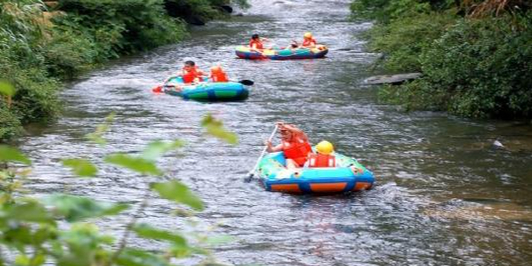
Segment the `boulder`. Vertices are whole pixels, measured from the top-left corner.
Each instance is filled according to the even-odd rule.
[[[408,81],[416,79],[422,76],[422,73],[405,73],[407,74],[385,75],[373,76],[366,79],[364,81],[365,84],[375,85],[382,84],[391,84],[395,85],[405,83],[403,82]]]

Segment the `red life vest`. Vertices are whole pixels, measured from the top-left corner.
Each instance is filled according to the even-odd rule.
[[[251,39],[249,43],[249,47],[251,48],[260,49],[264,49],[262,42],[259,40],[257,40]]]
[[[229,80],[225,72],[221,71],[219,72],[211,72],[211,81],[214,82],[228,82]]]
[[[192,83],[197,78],[201,81],[203,80],[201,76],[201,72],[195,65],[190,71],[186,71],[184,68],[183,71],[184,73],[182,77],[185,84],[186,83]]]
[[[309,46],[316,45],[316,40],[313,38],[309,38],[311,39],[304,39],[303,43],[302,44],[303,47],[307,47]]]
[[[309,157],[309,167],[335,167],[336,165],[335,156],[331,155],[319,154],[320,153],[316,154],[311,154]]]
[[[299,166],[303,166],[307,160],[308,156],[308,154],[312,151],[311,147],[309,143],[305,141],[302,141],[298,139],[294,142],[283,142],[283,151],[286,158],[294,160]]]

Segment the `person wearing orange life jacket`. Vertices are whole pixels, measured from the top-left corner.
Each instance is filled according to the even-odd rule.
[[[183,78],[184,83],[193,83],[203,81],[204,72],[202,71],[196,66],[194,61],[186,61],[180,76]]]
[[[330,142],[326,141],[322,141],[316,145],[316,152],[318,153],[314,153],[310,155],[308,160],[307,165],[309,168],[324,167],[336,167],[336,163],[335,156],[330,154],[335,150],[333,146]]]
[[[278,122],[277,126],[281,135],[281,144],[274,147],[270,141],[266,141],[267,151],[270,152],[276,152],[283,151],[286,159],[286,165],[287,169],[294,169],[302,167],[308,159],[308,155],[312,152],[312,150],[307,137],[305,133],[293,125],[287,124],[283,122]]]
[[[312,48],[316,47],[317,43],[315,39],[313,38],[312,33],[308,32],[307,31],[304,35],[304,39],[300,46],[298,47],[305,48]],[[293,41],[294,45],[298,45],[299,44],[295,41]]]
[[[263,41],[268,41],[268,39],[264,38],[260,38],[258,34],[253,34],[249,43],[250,50],[262,52],[260,51],[264,49]]]
[[[223,70],[220,66],[213,66],[212,68],[211,66],[211,71],[210,78],[212,82],[228,82],[229,80],[226,73]]]

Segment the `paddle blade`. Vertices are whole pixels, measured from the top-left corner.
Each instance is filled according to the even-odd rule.
[[[250,86],[254,84],[254,82],[250,80],[242,80],[240,81],[238,82],[244,85],[249,86]]]
[[[163,86],[161,85],[154,87],[152,90],[153,93],[161,93],[163,90]]]

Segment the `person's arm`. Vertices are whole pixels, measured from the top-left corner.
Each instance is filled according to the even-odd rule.
[[[267,147],[267,151],[270,152],[278,152],[283,150],[283,144],[280,144],[274,147],[271,142],[272,141],[267,140],[265,143]]]

